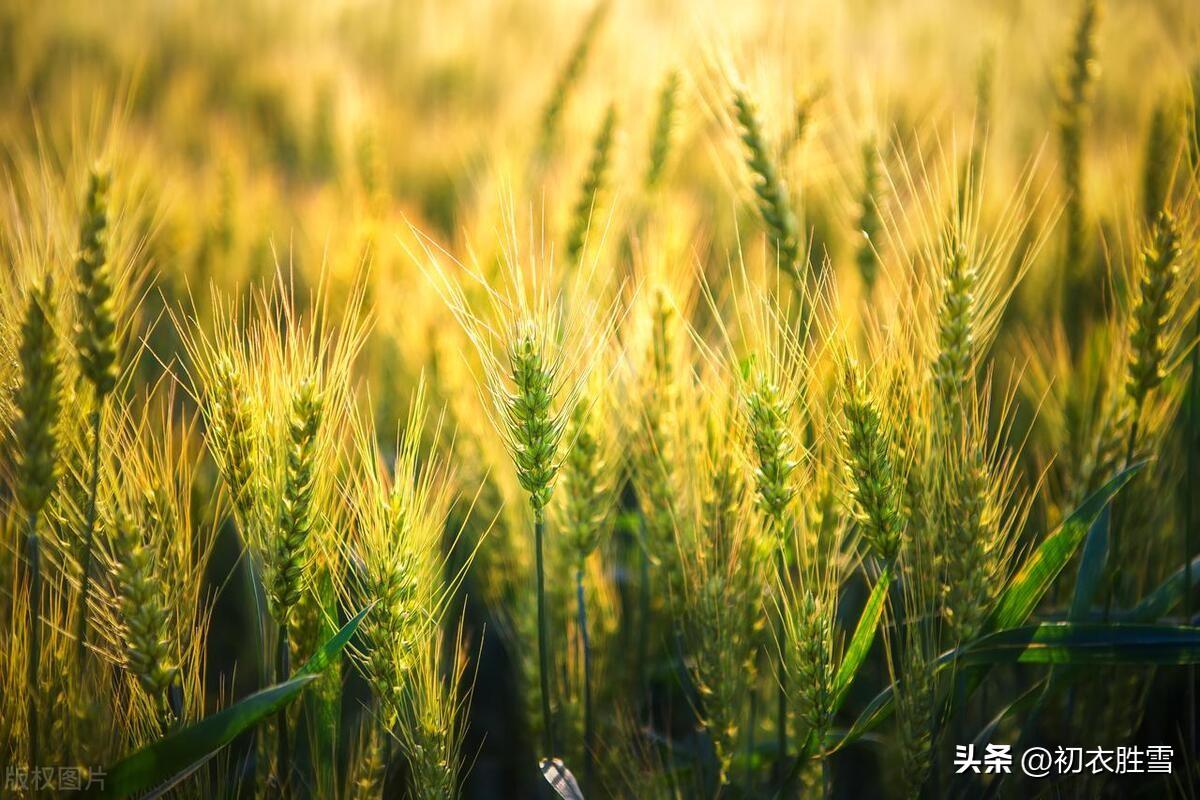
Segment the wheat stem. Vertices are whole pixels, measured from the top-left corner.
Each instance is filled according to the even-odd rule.
[[[670,152],[673,131],[677,114],[680,75],[676,70],[670,70],[664,80],[659,95],[657,112],[651,138],[650,156],[645,176],[645,187],[647,192],[651,192],[658,187],[664,174]]]
[[[566,242],[566,251],[569,264],[575,265],[579,264],[592,227],[593,220],[607,186],[607,176],[610,167],[612,147],[616,129],[617,117],[615,105],[610,104],[594,140],[591,159],[580,187],[580,193],[573,211],[571,227]]]
[[[576,572],[576,595],[578,611],[578,623],[580,631],[583,662],[584,723],[584,785],[590,787],[592,784],[594,763],[594,735],[592,693],[592,659],[584,586],[584,570],[581,563]]]
[[[599,0],[586,18],[575,43],[560,73],[542,114],[540,146],[540,154],[544,157],[550,154],[558,143],[562,115],[572,91],[581,78],[591,50],[608,10],[610,0]]]
[[[754,176],[754,190],[758,198],[758,209],[770,235],[780,267],[802,288],[803,280],[799,265],[800,246],[797,219],[792,206],[786,183],[780,175],[776,162],[769,149],[756,105],[745,90],[739,88],[734,91],[732,102],[741,140],[745,148],[746,163]]]
[[[638,549],[641,557],[639,563],[638,633],[636,648],[636,665],[635,676],[638,690],[648,707],[649,679],[647,671],[650,603],[650,585],[651,575],[650,564],[651,556],[646,544],[647,528],[645,513],[641,512],[639,516],[641,531],[641,545]]]
[[[786,793],[791,782],[788,772],[788,686],[786,665],[781,663],[777,683],[777,754],[774,768],[780,780],[781,790]],[[789,580],[787,563],[782,546],[775,549],[776,565],[780,586],[785,586]],[[777,621],[777,634],[781,642],[785,640],[785,622],[782,616]],[[783,535],[782,530],[779,535]]]
[[[81,588],[77,637],[78,666],[82,675],[88,630],[90,575],[92,565],[100,450],[101,423],[105,400],[115,387],[117,378],[117,351],[115,291],[112,265],[108,258],[110,174],[104,170],[94,167],[90,174],[80,231],[76,270],[79,283],[77,291],[80,320],[76,328],[76,342],[82,375],[92,386],[95,405],[91,421],[92,445],[87,513],[83,541]]]
[[[1111,517],[1111,537],[1109,551],[1109,560],[1113,565],[1104,610],[1104,622],[1109,622],[1112,606],[1119,587],[1123,572],[1122,568],[1121,541],[1122,518],[1118,511],[1118,505],[1114,502]],[[1124,463],[1122,468],[1127,469],[1132,462],[1139,430],[1139,418],[1141,407],[1140,401],[1134,408],[1127,444]]]
[[[41,610],[43,589],[40,561],[40,541],[37,529],[38,516],[51,497],[59,476],[58,427],[61,404],[61,384],[53,320],[55,316],[52,284],[48,275],[43,284],[31,290],[22,326],[18,355],[22,379],[15,393],[14,402],[19,413],[13,424],[13,431],[18,453],[16,495],[20,507],[28,516],[27,538],[29,639],[27,647],[27,698],[30,769],[41,767],[38,731],[39,664],[41,652]]]
[[[549,676],[548,629],[546,611],[543,543],[545,527],[543,509],[534,506],[534,531],[536,558],[536,588],[540,695],[543,720],[543,758],[552,758],[556,752],[553,733],[549,686]]]
[[[1191,373],[1189,377],[1186,473],[1184,551],[1184,574],[1183,615],[1185,624],[1192,625],[1192,578],[1191,561],[1195,543],[1195,526],[1194,493],[1198,476],[1197,452],[1200,422],[1197,418],[1197,405],[1200,401],[1200,345],[1193,343],[1191,350]],[[1189,665],[1187,672],[1187,729],[1189,752],[1195,755],[1197,746],[1197,706],[1195,665]],[[1200,341],[1200,313],[1195,320],[1194,341]]]
[[[92,413],[90,419],[91,435],[90,468],[84,532],[82,540],[80,605],[76,626],[76,642],[77,664],[80,676],[82,676],[88,636],[88,626],[91,576],[93,556],[93,541],[97,518],[97,499],[100,463],[100,438],[102,431],[102,409],[98,406]]]
[[[27,720],[29,743],[29,767],[32,771],[40,766],[38,711],[38,684],[41,642],[41,620],[42,578],[40,564],[40,541],[37,529],[37,511],[30,511],[26,541],[27,561],[29,573],[29,630],[27,662]]]
[[[869,138],[862,145],[863,178],[858,221],[858,232],[862,237],[856,255],[856,261],[868,298],[873,292],[880,267],[878,249],[883,224],[879,207],[880,184],[882,180],[879,155],[874,138]]]
[[[753,757],[756,747],[756,737],[758,694],[752,685],[749,695],[749,705],[747,717],[746,773],[746,780],[748,784],[752,783],[754,774]]]
[[[286,705],[279,710],[277,718],[278,731],[277,746],[277,763],[280,793],[283,798],[290,797],[291,753],[288,731],[287,707]],[[290,644],[287,624],[285,624],[280,626],[276,654],[276,682],[281,683],[290,678]]]
[[[1065,81],[1061,91],[1059,132],[1064,181],[1067,198],[1065,213],[1067,228],[1066,266],[1069,277],[1077,279],[1082,269],[1086,243],[1085,238],[1086,212],[1082,171],[1083,145],[1089,105],[1098,71],[1096,56],[1096,32],[1099,20],[1099,0],[1084,0],[1077,23]]]

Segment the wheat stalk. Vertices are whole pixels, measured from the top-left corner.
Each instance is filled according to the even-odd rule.
[[[658,96],[657,110],[651,135],[649,155],[644,181],[647,192],[651,192],[658,188],[664,176],[670,155],[679,107],[680,76],[677,70],[670,70],[664,78]]]
[[[879,270],[879,249],[883,225],[880,212],[882,172],[877,144],[873,138],[869,138],[862,145],[863,178],[859,204],[859,214],[857,228],[863,239],[857,248],[855,260],[868,296],[873,293]]]
[[[763,221],[769,231],[779,266],[799,284],[803,283],[799,265],[800,247],[797,219],[791,203],[787,186],[769,149],[756,105],[744,88],[734,88],[732,102],[739,135],[746,150],[746,163],[754,178],[754,190],[758,198],[758,208]]]
[[[41,623],[43,588],[38,517],[54,490],[61,472],[58,433],[62,393],[57,341],[54,326],[55,310],[52,279],[47,275],[43,283],[29,291],[18,351],[21,379],[14,399],[18,414],[14,429],[18,457],[16,495],[27,520],[26,536],[28,633],[26,674],[27,712],[26,718],[30,767],[40,766],[39,731],[39,662],[42,648]]]
[[[1084,267],[1086,227],[1086,202],[1083,177],[1083,151],[1091,98],[1099,72],[1096,38],[1100,19],[1100,0],[1083,0],[1074,32],[1065,75],[1060,89],[1058,129],[1063,167],[1063,182],[1067,197],[1065,212],[1067,235],[1065,258],[1067,274],[1074,281]]]
[[[581,78],[590,54],[610,6],[609,0],[598,0],[584,21],[574,45],[560,72],[542,113],[541,124],[540,152],[545,156],[549,154],[557,144],[563,113],[569,98]]]
[[[593,142],[590,161],[581,185],[578,198],[571,217],[571,225],[566,242],[566,254],[569,264],[579,264],[603,194],[606,190],[611,159],[611,154],[617,123],[616,106],[609,104]]]
[[[109,194],[110,174],[102,169],[94,167],[90,174],[80,232],[76,271],[79,283],[78,296],[79,323],[76,329],[76,341],[82,373],[91,385],[94,393],[95,405],[91,413],[91,469],[82,543],[82,564],[79,614],[76,631],[80,671],[82,666],[88,635],[89,601],[93,554],[93,542],[97,511],[97,490],[100,468],[101,439],[105,398],[115,389],[117,374],[117,346],[114,278],[108,252]]]

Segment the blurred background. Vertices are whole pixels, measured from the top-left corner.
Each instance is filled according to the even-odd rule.
[[[998,207],[1020,194],[1029,243],[1043,242],[1009,305],[997,337],[997,385],[1028,372],[1032,388],[1018,399],[1017,417],[1028,427],[1054,380],[1060,338],[1072,338],[1074,326],[1042,324],[1058,310],[1064,198],[1057,126],[1080,4],[1037,0],[841,0],[837,2],[490,0],[46,0],[0,0],[0,159],[11,177],[3,201],[55,219],[58,191],[75,204],[91,159],[105,157],[129,188],[120,218],[147,276],[136,325],[150,346],[138,367],[151,384],[183,355],[173,307],[212,320],[210,285],[233,291],[273,280],[278,266],[300,287],[326,280],[335,305],[363,284],[374,316],[358,369],[383,440],[395,438],[417,378],[424,373],[457,436],[461,486],[486,486],[505,459],[483,428],[475,387],[462,373],[459,338],[438,334],[454,322],[418,267],[416,228],[453,254],[495,254],[508,205],[517,205],[553,240],[563,239],[606,107],[618,108],[610,192],[598,216],[614,235],[602,245],[613,265],[634,261],[648,253],[717,275],[740,256],[759,263],[767,257],[738,140],[731,130],[724,80],[732,74],[753,92],[796,198],[811,263],[830,263],[840,299],[852,308],[866,295],[859,263],[867,147],[879,153],[883,175],[874,189],[891,233],[878,244],[889,270],[888,238],[904,239],[903,210],[927,166],[983,146],[987,163],[986,203]],[[1191,0],[1107,0],[1096,34],[1096,83],[1083,154],[1089,236],[1084,271],[1094,276],[1078,303],[1102,310],[1124,283],[1136,245],[1155,115],[1165,115],[1176,144],[1187,140],[1200,62],[1200,5]],[[496,589],[506,556],[498,543],[477,559],[460,595],[474,685],[467,736],[467,798],[528,797],[537,781],[516,663],[506,642]],[[212,697],[246,695],[263,683],[253,636],[255,597],[233,526],[226,526],[208,572],[219,593],[207,650]],[[1024,468],[1047,481],[1031,511],[1029,529],[1047,531],[1082,491],[1052,466],[1069,446],[1069,423],[1052,417],[1030,433]],[[1182,672],[1169,670],[1113,695],[1112,702],[1146,709],[1126,722],[1132,742],[1175,743],[1183,705]],[[638,230],[660,93],[672,74],[679,82],[672,154],[666,165],[656,232]],[[869,742],[834,757],[839,797],[879,796],[885,771]],[[491,536],[502,543],[512,486],[484,489],[471,515],[456,507],[472,541],[498,519]],[[860,710],[887,680],[882,657],[875,657],[847,707]],[[1173,515],[1190,498],[1181,482],[1167,482],[1157,498]],[[352,674],[342,714],[356,719],[368,692]],[[1142,564],[1149,581],[1179,561],[1177,554]],[[849,589],[842,613],[853,621],[866,591]],[[618,547],[633,548],[630,518],[617,524]],[[695,722],[681,702],[671,723],[684,732]]]

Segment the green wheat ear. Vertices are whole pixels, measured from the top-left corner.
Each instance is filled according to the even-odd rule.
[[[61,405],[61,385],[53,322],[55,312],[52,283],[48,274],[43,284],[31,290],[21,330],[21,340],[18,350],[22,379],[14,398],[18,413],[14,428],[18,454],[16,491],[18,500],[28,516],[28,529],[25,537],[26,555],[29,573],[25,600],[29,626],[26,661],[27,711],[27,734],[29,763],[36,765],[41,757],[39,746],[40,664],[42,646],[41,635],[41,611],[43,592],[38,516],[53,492],[59,476],[58,428]]]
[[[744,89],[734,89],[733,106],[740,136],[746,151],[746,162],[754,177],[754,189],[758,198],[759,212],[769,232],[781,268],[799,282],[799,245],[798,224],[788,193],[787,187],[769,150],[755,103]]]
[[[606,188],[617,121],[616,107],[610,103],[593,143],[591,160],[580,188],[580,193],[572,215],[572,220],[566,247],[568,263],[578,264],[596,212]]]
[[[110,174],[99,168],[94,168],[90,174],[84,214],[82,219],[76,269],[79,284],[78,301],[80,320],[76,329],[76,341],[83,375],[92,385],[99,399],[113,391],[117,377],[117,353],[115,304],[113,271],[108,254],[109,193]]]
[[[1174,218],[1169,212],[1164,211],[1159,214],[1152,231],[1151,238],[1142,251],[1142,272],[1138,289],[1138,299],[1133,312],[1129,337],[1131,353],[1126,382],[1126,393],[1138,408],[1147,394],[1161,383],[1165,375],[1168,340],[1166,330],[1173,314],[1173,291],[1179,271],[1178,261],[1181,251],[1179,230]]]
[[[421,601],[417,570],[411,556],[405,555],[367,563],[364,585],[372,597],[377,599],[378,605],[372,613],[374,619],[370,629],[371,645],[365,659],[366,672],[379,693],[390,723],[399,713],[401,704],[400,687],[390,685],[395,682],[389,676],[403,675],[414,666],[419,637],[427,632],[422,625]],[[393,527],[400,534],[406,533],[402,524]]]
[[[1090,102],[1099,69],[1097,58],[1097,31],[1100,15],[1099,0],[1084,0],[1076,27],[1065,78],[1060,92],[1059,127],[1064,187],[1068,197],[1065,212],[1067,231],[1066,259],[1068,274],[1073,275],[1081,268],[1085,253],[1085,202],[1083,192],[1082,165],[1083,143]]]
[[[117,562],[115,582],[119,599],[120,618],[124,628],[125,666],[151,697],[155,698],[165,712],[167,708],[167,694],[179,671],[170,654],[169,620],[170,610],[164,605],[156,574],[156,566],[161,555],[146,540],[134,519],[126,512],[117,510],[111,521],[114,554]]]
[[[947,239],[944,257],[946,266],[943,282],[941,303],[938,318],[938,352],[932,367],[934,383],[937,388],[947,423],[956,420],[960,415],[963,398],[973,376],[975,341],[977,271],[962,243],[954,235]]]
[[[562,115],[572,91],[582,76],[589,54],[609,8],[610,0],[599,0],[594,7],[585,21],[574,46],[560,74],[544,109],[542,117],[540,150],[543,156],[550,153],[557,144]]]
[[[249,536],[258,522],[257,516],[260,498],[257,481],[258,455],[253,415],[250,406],[250,396],[244,377],[230,359],[222,357],[216,364],[213,385],[210,390],[209,438],[218,452],[222,476],[230,492],[234,507],[245,536]]]
[[[18,463],[16,494],[22,508],[31,516],[40,512],[52,494],[60,474],[58,426],[62,402],[62,383],[57,345],[53,322],[55,311],[52,280],[48,274],[43,283],[30,291],[26,312],[21,328],[21,338],[18,354],[22,378],[14,397],[18,415],[14,427]]]
[[[1156,104],[1151,117],[1146,144],[1143,177],[1143,215],[1147,224],[1153,224],[1161,210],[1166,207],[1170,188],[1171,174],[1177,152],[1178,119],[1169,101],[1164,100]]]
[[[791,649],[792,673],[795,677],[788,680],[795,688],[800,716],[810,730],[821,736],[828,731],[832,721],[830,711],[832,692],[833,627],[829,614],[810,591],[803,591],[795,616],[791,633],[795,647]]]
[[[953,483],[953,491],[947,504],[943,534],[946,538],[942,545],[945,556],[947,621],[954,642],[967,641],[978,631],[984,620],[990,598],[994,596],[998,554],[994,532],[999,522],[999,513],[989,493],[993,480],[977,448],[964,454],[963,462],[949,478]]]
[[[760,371],[755,377],[745,397],[751,442],[756,456],[755,483],[759,506],[776,537],[782,537],[788,508],[795,494],[792,475],[797,465],[795,458],[795,445],[788,423],[788,405],[778,386]]]
[[[288,443],[283,490],[279,508],[276,550],[271,568],[270,595],[276,620],[285,625],[291,610],[298,602],[304,590],[308,564],[308,542],[315,522],[314,493],[316,474],[317,437],[323,414],[323,403],[315,382],[305,378],[292,393],[288,424]]]
[[[678,316],[668,292],[662,286],[654,290],[654,307],[652,313],[652,332],[649,355],[650,367],[641,410],[644,421],[644,436],[637,449],[638,491],[646,521],[647,547],[653,559],[662,564],[672,564],[675,554],[673,506],[678,468],[677,457],[677,404],[678,388],[675,367],[675,341]],[[666,568],[666,574],[673,574],[673,570]]]
[[[565,497],[563,534],[577,563],[583,563],[600,543],[611,506],[612,488],[611,467],[607,450],[605,421],[597,410],[594,399],[582,398],[575,408],[568,425],[566,437],[570,447],[562,466],[562,478]]]
[[[931,662],[936,655],[931,633],[925,630],[928,626],[917,622],[906,626],[900,674],[905,677],[896,696],[899,761],[900,797],[919,797],[932,767],[933,735],[937,697],[937,688]]]
[[[363,726],[357,743],[358,757],[354,759],[353,778],[350,783],[348,795],[349,800],[375,800],[383,796],[385,780],[388,768],[389,742],[391,734],[369,719]]]
[[[672,137],[676,122],[680,84],[680,77],[678,71],[672,70],[667,73],[658,97],[658,106],[651,138],[650,154],[645,179],[646,190],[651,191],[658,187],[663,177],[671,151]]]
[[[868,295],[872,293],[877,278],[880,265],[878,251],[883,225],[879,208],[881,173],[880,159],[875,140],[869,137],[862,145],[863,179],[859,205],[858,231],[863,238],[856,253],[856,263]]]
[[[710,413],[706,420],[706,449],[708,465],[710,472],[701,497],[702,518],[710,533],[710,539],[717,543],[716,548],[727,547],[732,538],[746,488],[742,473],[741,465],[735,457],[735,449],[728,446],[731,438],[725,415]]]
[[[902,512],[901,480],[894,466],[891,438],[888,434],[878,405],[868,392],[864,378],[854,364],[850,363],[846,368],[843,408],[846,425],[844,440],[851,493],[856,506],[854,510],[863,530],[864,539],[877,556],[886,561],[894,560],[899,551],[905,524]]]
[[[520,485],[528,493],[535,515],[540,518],[551,497],[554,478],[558,468],[556,457],[563,427],[555,419],[551,408],[554,392],[554,371],[545,359],[537,331],[531,327],[520,332],[511,344],[509,354],[511,375],[516,391],[509,399],[506,411],[510,429],[508,433],[513,450]]]

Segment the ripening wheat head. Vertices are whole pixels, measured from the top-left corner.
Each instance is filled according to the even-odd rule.
[[[602,362],[594,371],[569,420],[565,434],[566,455],[563,461],[559,501],[554,505],[564,538],[564,546],[580,567],[600,545],[612,528],[611,517],[614,507],[619,478],[624,466],[617,430],[616,396],[610,381],[610,372]]]
[[[568,264],[577,264],[583,258],[585,250],[596,250],[595,241],[603,238],[603,209],[611,180],[609,174],[612,169],[614,141],[617,135],[618,116],[615,104],[610,104],[593,141],[591,156],[579,189],[579,193],[570,215],[566,241],[565,255]]]
[[[744,268],[730,281],[733,287],[732,312],[721,316],[731,317],[732,323],[719,322],[731,360],[735,358],[740,411],[739,424],[748,449],[755,500],[766,536],[773,539],[773,547],[781,547],[795,519],[794,501],[802,478],[801,463],[805,453],[808,384],[813,372],[805,349],[811,345],[811,328],[796,321],[788,306],[780,302],[775,293],[749,280]]]
[[[107,168],[98,166],[90,171],[81,222],[76,268],[78,284],[78,307],[80,318],[76,332],[76,344],[83,374],[92,385],[97,397],[104,397],[112,391],[116,384],[118,365],[116,290],[109,246],[110,193],[111,175]]]
[[[204,709],[204,635],[208,628],[211,599],[205,591],[205,573],[217,531],[217,519],[201,520],[194,517],[195,470],[201,455],[195,421],[172,419],[173,393],[162,389],[155,395],[133,402],[121,400],[114,410],[113,440],[122,456],[119,464],[107,464],[100,478],[102,507],[104,511],[99,562],[106,576],[98,587],[98,648],[109,662],[122,668],[130,680],[131,702],[127,708],[128,725],[148,740],[161,732],[162,726],[200,717]]]
[[[355,414],[351,468],[343,481],[341,497],[348,510],[345,520],[351,535],[339,538],[340,557],[353,566],[346,577],[339,577],[339,593],[348,607],[357,610],[376,603],[361,625],[363,645],[353,649],[383,707],[383,719],[393,723],[403,707],[402,693],[410,671],[417,666],[420,644],[437,636],[442,615],[456,580],[446,575],[443,535],[453,487],[446,462],[423,451],[422,435],[428,418],[423,386],[417,390],[391,464],[383,456],[373,425],[366,414]]]
[[[540,517],[551,498],[564,456],[563,436],[590,374],[615,325],[615,307],[606,297],[593,265],[559,273],[552,253],[531,234],[528,247],[519,243],[515,215],[510,210],[500,262],[494,274],[486,275],[479,264],[462,264],[426,237],[422,237],[423,268],[468,336],[480,364],[479,386],[487,413],[505,445],[534,514]]]
[[[654,191],[659,185],[667,171],[672,149],[680,103],[680,76],[677,70],[672,69],[667,72],[663,79],[659,90],[653,128],[651,133],[649,157],[644,177],[644,185],[647,191]]]
[[[63,378],[60,365],[60,344],[56,329],[57,317],[53,284],[48,274],[42,282],[28,290],[20,331],[18,354],[19,382],[13,396],[16,413],[12,423],[12,439],[15,449],[15,494],[26,515],[33,520],[48,502],[61,476],[60,415],[63,397]]]
[[[884,407],[873,381],[869,380],[867,372],[848,354],[843,362],[841,445],[840,457],[845,467],[846,490],[850,500],[849,509],[859,524],[863,539],[873,555],[886,561],[892,561],[900,551],[906,532],[907,520],[904,513],[903,490],[905,483],[905,466],[897,461],[896,421],[885,416],[883,412]]]
[[[451,597],[461,582],[463,573],[449,574],[445,549],[458,543],[444,541],[447,519],[455,488],[447,461],[434,453],[440,442],[441,421],[436,422],[430,434],[425,386],[419,382],[390,464],[384,455],[369,413],[354,415],[351,465],[341,485],[347,535],[338,541],[339,559],[351,566],[345,575],[335,575],[342,603],[353,610],[372,606],[361,626],[361,641],[351,645],[351,653],[366,676],[379,705],[373,712],[379,731],[374,736],[397,737],[412,771],[410,784],[417,797],[454,797],[457,790],[461,742],[459,686],[464,666],[455,644],[449,679],[443,676],[443,617]],[[368,787],[381,778],[382,754],[369,741],[356,768],[362,785]]]
[[[1178,222],[1170,211],[1160,211],[1146,235],[1138,263],[1135,301],[1130,314],[1128,341],[1130,350],[1127,370],[1126,393],[1135,407],[1140,408],[1149,393],[1160,385],[1171,366],[1170,362],[1181,335],[1176,312],[1188,285],[1190,276],[1180,279],[1183,256],[1181,233]]]
[[[941,652],[944,618],[940,612],[943,589],[940,580],[940,561],[934,542],[928,537],[914,537],[901,554],[900,568],[909,579],[902,581],[902,604],[893,612],[897,621],[904,620],[901,636],[884,638],[886,662],[895,687],[898,744],[895,750],[896,773],[902,797],[918,796],[933,766],[934,738],[937,725],[938,701],[938,674],[934,664]]]
[[[743,710],[757,682],[756,659],[763,621],[762,605],[774,547],[764,541],[752,511],[753,496],[744,461],[737,385],[726,374],[723,385],[711,383],[696,424],[706,433],[698,463],[683,474],[690,512],[677,523],[687,528],[677,536],[683,596],[678,606],[692,657],[689,667],[702,699],[697,710],[714,741],[722,783],[727,781],[743,722]]]
[[[905,254],[904,260],[885,259],[883,267],[898,293],[900,319],[895,324],[915,339],[914,346],[928,362],[942,416],[951,419],[961,415],[960,400],[989,351],[1009,299],[1040,250],[1046,232],[1029,239],[1031,207],[1037,200],[1033,178],[1034,162],[1022,172],[1007,195],[992,208],[985,180],[989,170],[985,159],[960,159],[953,146],[938,150],[929,162],[922,156],[899,157],[896,169],[887,176],[895,190],[911,199],[903,208],[885,213],[882,220],[889,253]]]
[[[345,432],[351,365],[365,335],[365,318],[360,312],[361,292],[352,292],[339,326],[333,320],[324,283],[303,309],[281,277],[274,289],[256,294],[244,306],[215,298],[214,307],[228,307],[228,314],[218,316],[214,333],[208,335],[192,320],[185,340],[191,384],[204,413],[208,446],[221,471],[244,535],[263,570],[271,615],[283,625],[307,588],[314,547],[323,546],[334,512],[336,461]]]
[[[1054,519],[1063,517],[1120,470],[1125,457],[1131,413],[1124,385],[1126,366],[1124,345],[1115,326],[1099,327],[1089,333],[1079,347],[1072,348],[1062,324],[1058,324],[1045,333],[1029,332],[1018,341],[1019,351],[1028,365],[1021,387],[1027,401],[1038,406],[1038,422],[1031,437],[1030,451],[1045,474],[1046,490],[1044,498]],[[1143,419],[1158,416],[1143,414]]]
[[[540,144],[541,156],[547,156],[557,147],[564,110],[582,76],[597,38],[611,5],[611,0],[597,0],[589,13],[582,22],[576,39],[562,66],[542,113]]]
[[[75,640],[66,623],[76,610],[78,593],[73,592],[63,571],[47,569],[40,639],[40,673],[36,687],[41,699],[37,712],[40,735],[39,757],[59,763],[71,763],[78,758],[88,764],[107,763],[124,754],[129,741],[128,731],[118,719],[120,693],[104,680],[96,680],[94,675],[79,676],[74,673]],[[0,684],[5,690],[0,703],[0,732],[7,734],[0,742],[0,753],[12,764],[25,763],[29,757],[27,701],[29,689],[26,660],[31,644],[29,620],[23,609],[5,619],[6,652],[0,664]]]
[[[97,184],[93,187],[87,166],[79,164],[78,153],[93,150],[90,142],[67,155],[54,152],[52,143],[40,142],[36,146],[14,143],[0,174],[0,230],[0,255],[7,265],[0,283],[0,330],[7,334],[0,346],[0,388],[12,385],[15,360],[8,357],[18,340],[15,329],[17,319],[5,310],[20,301],[24,288],[35,276],[50,275],[55,287],[55,305],[71,312],[72,324],[62,332],[67,392],[76,392],[76,377],[88,391],[70,402],[88,403],[93,378],[107,394],[122,377],[122,352],[136,325],[137,298],[146,275],[145,252],[147,230],[154,226],[154,208],[142,206],[145,200],[136,184],[141,176],[140,166],[113,148],[111,159],[119,171],[116,181],[103,178],[104,170],[96,171]],[[85,414],[80,414],[68,427],[84,427]]]
[[[1132,254],[1127,291],[1119,296],[1118,315],[1125,318],[1125,325],[1096,326],[1073,352],[1065,330],[1060,325],[1045,333],[1029,332],[1020,343],[1028,368],[1023,388],[1031,402],[1040,404],[1039,424],[1035,430],[1034,449],[1042,462],[1049,465],[1047,476],[1050,501],[1058,514],[1067,512],[1119,471],[1128,453],[1131,428],[1136,417],[1139,428],[1134,455],[1152,451],[1155,441],[1174,416],[1181,395],[1175,389],[1157,390],[1179,364],[1195,305],[1188,299],[1194,279],[1194,240],[1179,234],[1194,226],[1194,189],[1174,211],[1168,212],[1140,234],[1141,250]]]
[[[993,603],[1010,576],[1017,540],[1029,510],[1029,496],[1021,491],[1017,479],[1019,449],[1013,449],[1011,394],[995,416],[999,420],[996,433],[989,433],[991,384],[986,380],[976,394],[964,399],[964,418],[956,436],[940,441],[937,455],[941,460],[936,491],[940,503],[936,518],[938,551],[945,585],[943,601],[948,633],[953,641],[967,641],[979,631]]]
[[[463,722],[469,697],[463,695],[462,684],[467,667],[466,654],[461,650],[462,633],[460,628],[448,643],[439,635],[424,638],[417,646],[416,659],[405,692],[398,735],[410,773],[410,796],[417,800],[454,800],[458,797],[462,775],[466,767],[463,761]]]
[[[663,594],[670,597],[678,578],[676,536],[687,513],[684,478],[696,451],[688,443],[704,423],[691,417],[696,399],[692,366],[694,351],[689,325],[695,285],[684,258],[674,258],[662,241],[651,239],[635,252],[634,266],[638,290],[630,301],[626,323],[621,330],[620,391],[631,400],[623,405],[622,436],[628,443],[630,484],[635,492],[642,519],[642,543],[651,561],[667,579],[669,588]],[[689,422],[700,422],[699,429],[689,428]]]
[[[759,212],[773,247],[778,268],[791,276],[800,285],[804,283],[800,262],[802,244],[798,221],[789,188],[781,173],[776,148],[768,142],[758,107],[747,88],[732,81],[731,104],[734,128],[744,147],[743,155]]]

